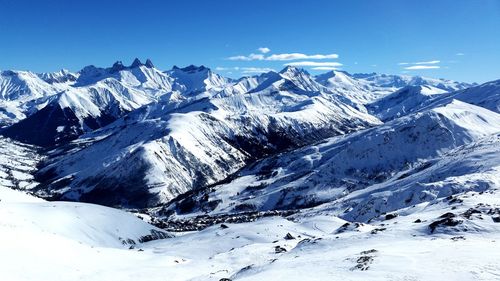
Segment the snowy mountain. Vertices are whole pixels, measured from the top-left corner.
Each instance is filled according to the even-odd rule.
[[[51,84],[40,78],[37,74],[26,71],[9,71],[0,71],[0,128],[5,127],[25,118],[45,106],[51,96],[55,95],[59,92],[67,89],[68,85],[59,83]]]
[[[500,217],[500,112],[499,108],[500,79],[477,86],[441,79],[378,74],[351,74],[337,70],[313,77],[306,71],[292,67],[235,80],[222,77],[205,66],[176,67],[168,71],[157,70],[149,59],[145,64],[137,59],[128,67],[119,62],[108,68],[89,66],[76,73],[65,71],[38,74],[20,71],[2,71],[0,77],[0,119],[3,127],[0,148],[0,280],[165,280],[165,275],[171,280],[326,280],[331,279],[366,280],[495,280],[498,276]],[[114,206],[121,210],[82,202]]]
[[[191,96],[207,92],[219,92],[228,84],[230,80],[215,73],[210,69],[202,65],[198,67],[193,65],[181,68],[174,66],[172,70],[166,72],[167,75],[173,78],[177,86],[177,90],[187,96]]]
[[[29,190],[37,186],[38,182],[34,181],[33,175],[36,171],[36,167],[43,157],[39,152],[39,148],[14,141],[8,138],[0,137],[0,187],[4,187],[21,190]]]
[[[50,147],[68,142],[87,132],[103,127],[127,113],[144,105],[160,100],[164,100],[175,103],[217,95],[222,96],[242,94],[252,91],[266,81],[271,84],[272,76],[279,80],[281,75],[288,74],[266,73],[259,76],[247,77],[234,81],[223,77],[202,66],[198,67],[193,65],[183,68],[175,67],[169,71],[163,72],[156,69],[150,59],[143,63],[136,58],[129,67],[119,61],[107,68],[88,66],[75,74],[63,69],[57,72],[36,74],[29,72],[2,71],[1,87],[2,94],[0,116],[0,126],[5,127],[14,124],[11,128],[6,129],[4,135],[28,143]],[[332,92],[358,104],[366,104],[395,91],[402,85],[426,84],[433,85],[442,89],[463,89],[467,84],[443,80],[381,75],[351,75],[345,72],[333,71],[315,78],[318,83],[304,82],[308,79],[294,73],[296,86],[313,86],[306,91],[318,91],[320,85]],[[351,104],[359,110],[364,111],[363,107]]]
[[[356,78],[347,72],[335,70],[316,76],[316,81],[326,87],[352,100],[362,104],[366,104],[385,96],[397,90],[398,87],[391,85],[372,83],[362,79]]]
[[[426,105],[441,97],[446,91],[430,86],[406,86],[401,89],[378,100],[368,105],[367,106],[368,110],[374,115],[384,121],[404,116],[421,109]]]
[[[369,112],[384,121],[390,120],[414,112],[427,108],[431,108],[437,105],[449,102],[455,99],[486,108],[496,112],[500,112],[500,80],[489,82],[462,90],[451,92],[445,92],[444,90],[431,86],[407,86],[389,95],[383,97],[371,103],[366,105]]]
[[[329,202],[342,202],[352,194],[365,189],[370,191],[372,186],[382,186],[393,179],[407,177],[409,173],[426,168],[434,159],[442,157],[446,152],[500,132],[500,114],[456,100],[449,103],[388,122],[381,126],[344,136],[332,138],[324,142],[264,159],[242,170],[232,182],[195,193],[183,200],[176,201],[166,210],[202,214],[208,212],[216,214],[246,211],[264,211],[282,209],[301,209]],[[410,204],[415,204],[415,198]]]
[[[86,67],[80,71],[74,84],[51,97],[47,105],[26,118],[4,130],[3,135],[28,143],[49,147],[72,140],[85,133],[103,127],[127,113],[144,105],[152,102],[167,95],[172,96],[172,87],[173,79],[153,67],[150,60],[145,66],[137,58],[130,67],[126,67],[119,61],[109,68],[97,68],[93,66]],[[48,77],[58,77],[56,74]]]
[[[369,85],[378,87],[401,88],[407,86],[432,86],[439,89],[443,90],[447,92],[451,92],[466,89],[477,84],[472,84],[444,79],[438,79],[425,77],[404,75],[392,75],[388,74],[368,73],[367,74],[361,73],[352,74],[353,78],[363,81]]]
[[[326,137],[346,133],[378,124],[377,119],[355,108],[353,103],[341,96],[335,95],[316,82],[306,72],[290,67],[271,75],[257,87],[248,93],[236,95],[216,95],[210,98],[187,100],[183,103],[158,102],[142,108],[99,130],[85,135],[69,147],[80,147],[67,153],[59,151],[53,153],[63,155],[47,163],[38,176],[43,179],[44,185],[39,194],[77,200],[89,201],[109,205],[128,205],[144,207],[166,202],[176,196],[192,189],[198,189],[225,179],[247,163],[266,155],[318,141]],[[89,167],[89,161],[96,164]]]
[[[474,85],[442,79],[438,79],[400,75],[391,75],[371,73],[372,74],[350,74],[344,71],[337,71],[335,70],[316,76],[316,81],[328,88],[352,100],[365,105],[373,103],[380,99],[386,98],[391,94],[396,95],[395,92],[399,91],[404,92],[406,87],[414,92],[420,89],[424,89],[424,95],[430,96],[433,92],[438,93],[451,92],[468,88]],[[410,104],[406,108],[412,108]]]
[[[476,86],[472,87],[459,91],[451,93],[447,98],[450,99],[451,98],[460,100],[476,105],[483,107],[496,112],[500,114],[500,80],[497,80],[489,82]]]
[[[62,69],[62,70],[55,72],[40,73],[36,75],[46,82],[50,84],[57,84],[66,83],[70,84],[76,81],[79,75],[79,73],[73,73],[65,69]]]

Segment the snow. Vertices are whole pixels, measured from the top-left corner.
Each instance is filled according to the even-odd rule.
[[[34,181],[33,174],[36,169],[36,165],[44,158],[38,154],[38,148],[36,147],[20,143],[4,137],[0,137],[0,186],[6,186],[18,189],[30,189],[39,184]]]
[[[294,67],[236,80],[227,79],[202,66],[175,67],[171,71],[161,72],[148,60],[145,65],[138,58],[128,67],[119,62],[108,68],[89,66],[77,73],[66,71],[39,74],[17,71],[0,72],[0,127],[25,119],[15,125],[26,132],[37,128],[23,127],[35,118],[49,124],[46,115],[58,120],[51,128],[59,146],[50,151],[0,136],[0,280],[324,280],[498,280],[500,276],[500,202],[500,122],[498,81],[475,85],[440,79],[378,74],[351,74],[337,70],[314,77]],[[78,200],[126,208],[122,210],[86,203],[42,200],[33,194],[46,196],[52,200]],[[57,116],[36,114],[56,108],[63,110]],[[64,136],[70,131],[76,135],[71,143]],[[175,235],[151,224],[179,231]]]
[[[446,91],[430,86],[407,86],[368,105],[368,110],[380,119],[385,121],[404,116],[422,109],[424,105],[430,103],[435,100],[440,98]]]
[[[198,67],[193,65],[191,65],[184,68],[179,68],[174,66],[174,68],[166,73],[171,77],[172,77],[177,85],[178,89],[187,95],[196,95],[207,91],[211,92],[215,92],[220,91],[228,84],[229,80],[217,74],[213,73],[210,69],[203,66]]]
[[[414,208],[419,211],[407,215],[403,214],[389,221],[376,220],[365,226],[338,233],[345,221],[324,213],[313,217],[302,214],[294,215],[294,222],[280,217],[260,219],[254,222],[238,224],[227,224],[227,228],[216,225],[201,231],[181,234],[175,237],[138,244],[132,250],[117,243],[116,235],[124,236],[143,227],[141,221],[121,212],[98,206],[70,203],[60,206],[53,203],[10,203],[0,208],[0,212],[21,211],[0,217],[0,251],[0,279],[6,280],[102,280],[113,278],[126,281],[139,279],[162,280],[167,276],[169,280],[219,280],[223,278],[234,280],[325,280],[333,277],[348,280],[425,280],[441,279],[464,280],[495,280],[500,269],[496,261],[500,258],[500,247],[497,242],[500,226],[485,215],[483,219],[472,217],[464,220],[482,231],[457,231],[429,234],[428,225],[451,207],[445,202],[441,201],[433,205],[419,205]],[[489,199],[493,194],[468,193],[464,200],[453,212],[461,213],[480,202],[498,204]],[[76,229],[68,227],[61,230],[49,223],[53,217],[62,218],[71,226],[78,222]],[[84,221],[89,211],[91,216],[107,213],[104,228],[99,221]],[[277,254],[276,247],[287,250]],[[115,227],[128,233],[116,233]],[[284,238],[289,234],[293,237],[290,241]],[[418,218],[424,222],[414,223]],[[37,217],[43,214],[51,217]]]
[[[42,79],[37,74],[27,71],[0,71],[0,128],[14,123],[25,118],[45,104],[50,98],[59,92],[70,87],[68,83],[60,83],[50,84]]]
[[[232,182],[219,185],[212,189],[192,197],[198,206],[189,215],[207,213],[205,206],[209,202],[219,202],[209,210],[211,214],[234,212],[243,206],[256,211],[303,208],[329,202],[339,205],[338,211],[348,209],[342,204],[349,202],[349,207],[354,204],[349,198],[361,190],[373,193],[373,188],[396,188],[400,185],[390,185],[391,179],[402,178],[432,163],[453,149],[467,149],[467,144],[481,141],[500,132],[500,114],[459,101],[454,100],[446,104],[391,121],[380,126],[344,136],[331,138],[323,142],[263,159],[241,170]],[[410,187],[393,192],[394,196],[391,200],[402,201],[412,197],[418,203],[417,196],[436,198],[436,186],[415,184]],[[365,206],[371,211],[365,216],[374,215],[373,202],[369,196],[366,203],[353,208],[361,212]],[[463,189],[453,189],[441,192],[438,196],[445,196],[468,189],[465,184]],[[382,197],[376,202],[381,212],[393,205],[383,206],[387,197]],[[486,181],[490,176],[485,170],[480,177]],[[174,203],[167,208],[174,210],[179,206]],[[495,167],[495,162],[488,166],[483,161],[484,168]],[[464,169],[464,173],[472,173],[473,169]],[[498,142],[494,141],[487,145],[493,146]],[[476,190],[473,183],[470,189]],[[492,150],[493,156],[498,152]]]
[[[92,196],[108,186],[120,186],[122,196],[131,197],[126,201],[136,207],[144,207],[166,202],[178,195],[222,180],[244,166],[247,161],[262,154],[271,153],[287,148],[295,147],[320,140],[326,136],[341,134],[379,124],[380,120],[357,108],[363,106],[352,103],[344,97],[334,94],[313,80],[306,72],[291,67],[270,76],[258,87],[247,93],[226,92],[214,94],[209,90],[199,97],[188,98],[179,102],[161,102],[148,105],[134,111],[106,127],[88,134],[73,143],[77,146],[82,142],[81,149],[65,154],[43,169],[42,173],[55,171],[58,175],[50,180],[53,184],[62,178],[71,180],[69,188],[48,188],[40,192],[44,196],[60,196],[74,200],[82,194]],[[186,75],[197,75],[210,72],[205,68],[190,67],[186,69],[173,69]],[[108,205],[123,204],[100,195],[97,199],[99,203]],[[294,136],[285,141],[276,136],[284,132]],[[128,194],[133,189],[141,194]],[[239,143],[248,144],[249,151]],[[88,162],[97,163],[89,167]],[[100,186],[105,181],[107,186]]]

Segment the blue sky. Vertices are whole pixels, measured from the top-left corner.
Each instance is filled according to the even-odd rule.
[[[500,0],[429,0],[409,1],[403,0],[289,1],[245,1],[239,0],[201,1],[131,1],[127,0],[115,1],[36,1],[0,0],[0,69],[17,69],[38,71],[53,71],[65,68],[76,71],[87,65],[108,66],[118,59],[130,64],[134,57],[149,58],[161,69],[168,69],[175,65],[204,64],[225,75],[235,77],[269,69],[280,70],[286,64],[300,65],[312,73],[321,73],[333,67],[351,72],[373,72],[420,75],[446,78],[470,82],[483,82],[500,78]]]

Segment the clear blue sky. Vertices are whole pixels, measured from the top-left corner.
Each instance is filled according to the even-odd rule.
[[[232,77],[268,68],[279,70],[287,63],[303,65],[313,73],[322,72],[313,68],[327,69],[333,67],[353,72],[405,73],[473,82],[482,82],[500,78],[500,0],[406,0],[284,1],[201,0],[163,1],[107,1],[103,0],[69,1],[44,1],[0,0],[0,69],[17,69],[38,71],[52,71],[64,68],[76,71],[87,65],[108,66],[118,59],[129,64],[134,57],[151,58],[158,68],[169,69],[174,65],[201,64],[217,69],[222,73]],[[291,53],[304,54],[303,58],[283,55]],[[271,50],[265,54],[257,49],[266,47]],[[324,57],[309,57],[312,55],[331,55]],[[270,60],[287,58],[294,60]]]

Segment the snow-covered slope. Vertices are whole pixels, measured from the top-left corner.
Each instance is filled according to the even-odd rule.
[[[130,66],[124,66],[122,62],[120,61],[115,62],[112,67],[106,68],[101,68],[91,65],[84,68],[78,73],[78,78],[75,84],[76,87],[89,86],[97,83],[101,81],[116,80],[126,88],[133,88],[137,90],[140,90],[153,96],[158,96],[166,93],[172,91],[173,84],[174,82],[172,78],[155,68],[151,61],[147,60],[147,64],[143,64],[137,57]]]
[[[368,111],[382,120],[386,121],[428,108],[431,108],[441,104],[449,102],[454,99],[460,100],[471,104],[483,107],[496,112],[500,112],[500,80],[489,82],[462,90],[450,92],[446,92],[433,86],[407,86],[394,93],[381,98],[367,105]]]
[[[59,92],[64,90],[69,87],[67,83],[56,83],[50,84],[42,79],[37,74],[26,71],[8,71],[0,71],[0,128],[5,127],[25,118],[29,115],[35,112],[46,105],[48,99]]]
[[[173,78],[176,84],[176,88],[175,89],[187,96],[193,96],[201,93],[210,92],[212,93],[221,91],[231,81],[215,73],[210,69],[204,66],[197,66],[191,65],[186,67],[181,68],[174,66],[172,70],[166,72],[167,75]]]
[[[263,73],[259,75],[243,77],[237,80],[232,81],[224,87],[221,91],[217,93],[217,96],[226,96],[233,95],[244,94],[253,90],[259,86],[262,83],[276,75],[272,70],[271,72]]]
[[[176,196],[192,189],[197,189],[224,179],[250,161],[268,154],[311,143],[332,135],[343,134],[380,123],[377,119],[355,107],[362,107],[328,90],[316,82],[306,72],[290,67],[279,73],[274,73],[249,93],[224,95],[216,94],[208,98],[200,98],[179,103],[163,102],[153,104],[135,111],[101,130],[86,135],[72,144],[83,147],[57,158],[43,169],[39,175],[45,184],[40,194],[50,190],[51,196],[59,194],[64,198],[89,201],[112,205],[150,206],[160,202],[166,202]]]
[[[38,73],[37,76],[41,78],[41,79],[50,84],[59,84],[64,83],[71,84],[76,81],[79,75],[79,73],[73,73],[68,70],[64,69],[61,70],[56,72],[54,72]]]
[[[366,104],[385,96],[397,90],[398,87],[391,85],[386,85],[384,84],[380,85],[356,78],[348,73],[343,71],[332,71],[316,76],[316,81],[333,91],[334,91],[352,100],[362,104]]]
[[[393,178],[401,177],[410,171],[426,167],[427,161],[444,155],[449,150],[500,132],[500,114],[453,99],[453,101],[432,109],[396,119],[381,126],[346,136],[333,138],[325,142],[268,158],[246,168],[231,183],[220,185],[173,203],[167,209],[175,211],[182,210],[189,213],[208,212],[216,213],[303,208],[342,199],[352,193],[377,184],[383,184]]]
[[[460,100],[489,109],[498,113],[500,113],[500,80],[497,80],[489,82],[483,84],[460,91],[450,93],[449,98],[457,99]]]
[[[34,181],[33,174],[35,173],[37,164],[44,158],[38,153],[39,148],[17,142],[8,138],[0,137],[0,187],[7,187],[15,189],[19,189],[28,190],[34,188],[38,183]]]
[[[97,68],[93,66],[86,67],[78,73],[78,78],[73,86],[51,97],[51,101],[46,106],[27,118],[5,129],[3,135],[28,143],[44,146],[53,146],[76,138],[82,134],[102,127],[121,117],[126,113],[168,95],[172,98],[172,87],[173,79],[153,67],[150,61],[147,65],[143,65],[137,58],[130,67],[125,67],[119,61],[110,68]]]
[[[76,258],[80,253],[91,252],[95,255],[102,249],[109,248],[126,249],[138,246],[142,242],[172,237],[172,235],[153,226],[132,215],[119,210],[90,204],[66,202],[47,202],[41,199],[5,187],[0,185],[0,248],[2,252],[1,258],[0,273],[4,280],[20,280],[18,276],[29,276],[40,267],[40,262],[44,263],[45,258],[40,258],[48,255],[73,252]],[[30,270],[14,271],[22,264],[30,264]],[[5,279],[5,274],[18,277]],[[38,280],[49,280],[39,275]],[[86,258],[93,258],[87,254]],[[97,246],[97,251],[92,249]],[[38,258],[38,263],[33,261]],[[62,262],[68,258],[62,258]]]
[[[428,104],[434,100],[440,98],[445,91],[431,86],[406,86],[399,90],[376,101],[368,105],[367,104],[368,111],[382,120],[385,121],[404,116],[421,109],[424,105]]]
[[[394,97],[394,92],[405,92],[408,90],[413,92],[422,89],[423,95],[429,96],[433,94],[442,93],[465,89],[474,85],[472,84],[462,83],[444,79],[438,79],[400,75],[391,75],[371,73],[372,74],[350,74],[344,71],[332,71],[316,76],[316,81],[328,88],[352,100],[365,105],[373,103],[380,99],[385,99],[389,96]],[[419,98],[416,97],[406,102],[414,103],[419,102]],[[405,108],[412,108],[412,105],[408,104]]]
[[[287,218],[266,218],[243,224],[224,223],[218,224],[201,231],[185,233],[176,237],[137,244],[134,249],[128,249],[114,244],[116,236],[106,236],[104,241],[112,241],[112,248],[79,243],[82,225],[77,225],[71,239],[44,231],[40,231],[38,221],[32,226],[23,222],[24,216],[17,216],[18,220],[7,218],[8,224],[0,223],[1,232],[0,247],[0,280],[97,280],[118,279],[124,281],[142,279],[153,280],[191,280],[325,280],[340,278],[346,280],[495,280],[500,269],[498,263],[500,248],[497,241],[500,224],[495,222],[498,216],[498,190],[490,192],[469,192],[453,199],[440,199],[433,202],[418,204],[393,219],[377,218],[368,223],[350,222],[337,218],[331,213],[325,210],[320,213],[299,213]],[[78,217],[85,221],[85,213],[78,213]],[[122,227],[111,221],[108,227]],[[4,212],[7,206],[1,206],[0,211]],[[104,212],[109,212],[108,208],[99,208]],[[57,208],[48,206],[49,212]],[[99,233],[97,229],[92,229],[91,233]],[[6,218],[1,215],[0,222]]]
[[[45,81],[40,78],[37,74],[25,71],[8,71],[0,71],[0,99],[9,101],[18,100],[33,99],[45,97],[55,94],[58,91]]]
[[[469,85],[444,80],[381,75],[352,75],[342,72],[332,72],[316,77],[293,67],[232,81],[221,77],[204,67],[175,68],[165,73],[156,70],[150,60],[144,64],[137,60],[129,67],[117,62],[112,68],[89,67],[76,74],[63,71],[49,74],[15,73],[20,80],[4,85],[29,85],[25,87],[8,86],[3,101],[21,114],[10,119],[38,116],[39,123],[19,123],[18,129],[32,132],[25,138],[32,141],[46,132],[56,141],[77,139],[42,156],[40,148],[0,137],[0,280],[221,280],[497,280],[499,275],[500,191],[500,119],[497,81],[462,90]],[[20,190],[56,199],[81,200],[122,207],[153,207],[140,210],[142,220],[129,213],[93,204],[45,201]],[[167,230],[188,231],[173,237]],[[43,161],[43,169],[33,176],[39,161]],[[368,112],[375,113],[387,122],[382,123]],[[4,105],[2,112],[15,112]]]
[[[359,221],[366,221],[382,214],[397,211],[424,202],[429,202],[448,197],[450,201],[457,194],[461,196],[469,192],[488,192],[500,188],[500,132],[491,136],[487,136],[476,141],[458,147],[444,154],[439,158],[433,159],[386,182],[374,185],[366,189],[354,192],[338,202],[332,202],[321,208],[336,208],[339,213],[344,210],[349,210],[340,216],[345,219]],[[418,209],[413,209],[412,212],[418,212]]]
[[[466,89],[476,84],[472,84],[444,79],[440,79],[416,76],[383,74],[371,73],[364,74],[362,73],[358,73],[356,74],[352,74],[352,77],[365,82],[372,86],[381,87],[393,87],[397,89],[407,86],[432,86],[439,89],[449,92]]]

